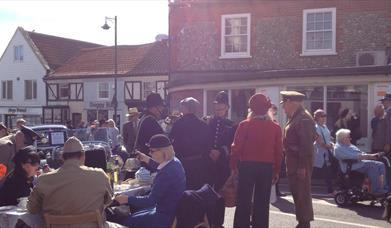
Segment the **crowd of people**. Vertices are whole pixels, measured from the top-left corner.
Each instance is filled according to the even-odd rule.
[[[303,106],[304,95],[295,91],[281,91],[281,106],[288,120],[284,127],[280,126],[275,118],[277,106],[270,101],[264,94],[256,93],[248,101],[249,109],[248,116],[237,125],[228,118],[229,104],[228,94],[221,90],[213,100],[214,115],[199,119],[200,103],[196,98],[188,97],[179,102],[179,113],[174,113],[165,119],[166,107],[159,94],[151,93],[146,100],[146,110],[142,113],[136,108],[129,108],[127,116],[128,120],[122,127],[122,139],[127,152],[120,157],[139,159],[146,168],[153,172],[157,172],[149,194],[141,196],[114,195],[108,177],[103,170],[84,166],[85,154],[82,144],[78,138],[72,136],[65,142],[62,154],[64,163],[60,168],[41,175],[35,180],[40,164],[40,157],[35,148],[30,145],[41,136],[22,124],[15,133],[11,133],[4,125],[0,123],[0,168],[4,173],[0,178],[0,205],[16,205],[18,198],[29,197],[27,207],[30,213],[45,213],[63,215],[80,213],[97,210],[102,212],[114,202],[127,205],[138,210],[116,221],[128,227],[171,227],[176,215],[180,199],[186,190],[195,191],[208,184],[215,193],[221,193],[228,178],[235,177],[238,181],[234,222],[234,227],[268,227],[271,186],[278,183],[283,160],[285,160],[286,172],[295,207],[297,227],[302,228],[310,227],[310,223],[314,218],[311,193],[311,183],[312,171],[323,173],[329,193],[333,192],[333,173],[330,168],[336,158],[343,173],[347,165],[342,161],[347,158],[358,160],[351,169],[364,173],[370,178],[372,194],[382,194],[388,191],[385,165],[377,160],[379,151],[389,152],[391,135],[391,94],[386,94],[381,103],[375,110],[375,117],[371,124],[373,131],[373,153],[363,153],[354,144],[360,136],[354,133],[356,117],[353,115],[347,118],[349,111],[343,110],[334,127],[336,144],[333,139],[334,133],[327,128],[327,113],[320,109],[311,114]],[[95,121],[88,127],[92,132],[99,127],[108,127],[113,151],[120,145],[119,137],[120,133],[113,120],[108,120],[101,123]],[[224,222],[224,207],[219,207],[215,215],[223,218],[211,218],[211,227],[222,227]]]

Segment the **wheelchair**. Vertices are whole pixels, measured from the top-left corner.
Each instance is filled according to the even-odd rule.
[[[341,207],[346,207],[346,206],[355,204],[358,202],[366,201],[370,201],[370,205],[373,206],[379,204],[384,207],[386,202],[387,194],[381,195],[375,195],[370,192],[370,185],[366,175],[352,170],[352,165],[359,161],[350,159],[341,160],[347,164],[347,168],[346,173],[342,172],[341,167],[339,167],[339,172],[337,176],[337,185],[339,188],[336,192],[334,196],[334,200],[337,205]]]

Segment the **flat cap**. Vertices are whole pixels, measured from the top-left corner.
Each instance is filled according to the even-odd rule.
[[[285,102],[289,100],[290,101],[303,101],[305,97],[305,95],[296,91],[280,91],[281,97],[282,95],[282,99],[280,103],[280,104]]]

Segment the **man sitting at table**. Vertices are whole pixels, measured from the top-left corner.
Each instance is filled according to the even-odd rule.
[[[58,169],[38,177],[36,186],[34,187],[27,204],[28,211],[33,214],[42,213],[47,213],[55,215],[76,215],[97,210],[103,211],[104,208],[112,202],[113,192],[108,177],[102,169],[96,168],[92,168],[84,166],[85,158],[85,154],[82,143],[75,137],[71,137],[64,143],[63,155],[64,164]]]
[[[156,228],[166,228],[171,226],[175,217],[175,215],[177,204],[185,189],[186,183],[184,170],[179,160],[175,157],[175,153],[168,137],[162,134],[158,134],[151,137],[148,145],[152,159],[148,156],[139,152],[138,155],[139,160],[147,163],[151,170],[157,170],[157,174],[154,180],[150,194],[143,196],[132,196],[120,195],[114,198],[121,204],[128,204],[135,207],[144,209],[128,216],[122,223],[125,226],[137,228],[141,227]]]

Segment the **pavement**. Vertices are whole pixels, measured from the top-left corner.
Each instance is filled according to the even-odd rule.
[[[311,224],[311,227],[316,228],[352,228],[356,227],[375,228],[391,228],[391,224],[381,218],[384,210],[381,206],[377,205],[373,206],[369,205],[369,202],[361,202],[344,208],[339,207],[335,204],[333,196],[327,193],[326,188],[322,180],[313,180],[312,190],[313,204],[315,219]],[[289,189],[287,184],[287,180],[283,178],[280,181],[280,187],[281,191],[289,195],[282,197],[278,199],[276,203],[270,205],[269,228],[286,228],[295,227],[297,223],[295,218],[293,201],[292,197],[289,193]],[[232,228],[235,208],[226,208],[224,228]]]

